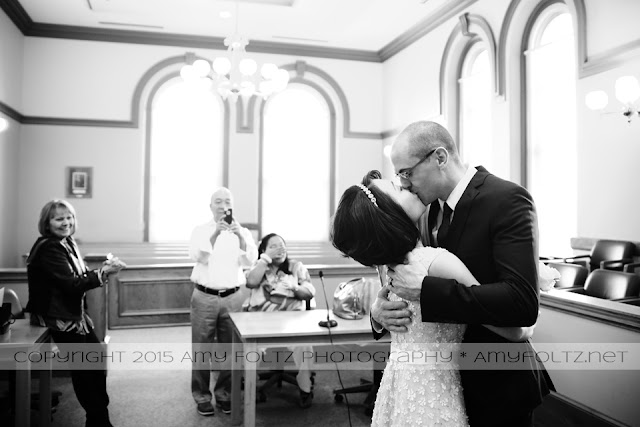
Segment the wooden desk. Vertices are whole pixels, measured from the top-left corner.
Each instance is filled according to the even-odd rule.
[[[30,325],[29,319],[18,319],[10,326],[10,332],[0,336],[0,358],[1,362],[14,361],[16,352],[32,352],[38,349],[40,345],[50,342],[50,334],[48,328]],[[16,361],[15,406],[15,427],[30,426],[31,386],[31,364],[28,360],[22,363]],[[51,369],[40,370],[39,398],[39,425],[49,427],[51,418]],[[49,369],[52,364],[48,363]]]
[[[273,345],[289,345],[299,343],[317,343],[326,344],[330,342],[327,328],[319,327],[318,322],[326,319],[326,310],[319,310],[287,312],[249,312],[229,313],[234,324],[234,337],[231,354],[235,355],[242,350],[245,354],[258,351],[258,346]],[[374,342],[369,317],[358,320],[348,320],[337,318],[332,313],[331,318],[337,319],[338,327],[331,328],[332,341],[336,344]],[[244,363],[244,427],[250,427],[255,426],[256,371],[256,363]],[[240,425],[241,383],[242,374],[241,367],[241,362],[232,357],[232,425]]]

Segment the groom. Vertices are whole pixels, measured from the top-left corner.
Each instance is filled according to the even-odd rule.
[[[427,271],[417,271],[407,265],[398,265],[390,274],[393,292],[404,299],[420,301],[423,322],[468,323],[463,343],[506,343],[505,339],[486,329],[482,324],[501,326],[530,326],[536,322],[539,306],[537,283],[537,220],[533,201],[527,190],[511,182],[500,179],[480,167],[467,167],[461,162],[456,145],[448,131],[437,123],[422,121],[409,125],[397,138],[392,148],[391,159],[404,188],[416,194],[425,205],[431,204],[426,224],[420,224],[424,242],[432,246],[441,246],[458,256],[482,285],[468,288],[456,281],[427,276]],[[503,427],[533,426],[533,410],[554,387],[543,366],[533,361],[526,370],[462,370],[461,375],[467,414],[472,427],[482,426]],[[372,318],[378,339],[386,330],[404,332],[411,316],[404,302],[387,300],[388,291],[382,289],[372,307]],[[530,343],[523,343],[524,350],[532,350]]]

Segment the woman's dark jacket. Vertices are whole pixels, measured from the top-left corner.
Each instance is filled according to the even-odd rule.
[[[101,285],[96,271],[79,271],[74,262],[72,256],[62,243],[61,239],[52,237],[40,237],[31,249],[27,264],[29,300],[25,311],[54,318],[69,320],[80,320],[82,316],[82,308],[85,292]],[[73,240],[70,236],[67,240],[71,248],[75,248],[77,256],[81,256]]]

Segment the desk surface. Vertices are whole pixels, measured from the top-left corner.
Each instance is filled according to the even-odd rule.
[[[234,328],[233,354],[238,354],[238,345],[245,345],[247,353],[256,351],[258,345],[317,343],[326,344],[330,342],[339,343],[372,342],[373,336],[369,316],[356,320],[350,320],[338,318],[331,313],[330,318],[336,320],[338,325],[330,330],[331,336],[328,328],[319,326],[318,322],[327,318],[327,311],[321,309],[305,311],[247,312],[230,313]],[[232,410],[231,419],[232,425],[239,425],[241,421],[241,380],[242,372],[239,367],[244,364],[244,427],[255,427],[256,367],[256,363],[243,363],[236,357],[232,357]]]
[[[243,312],[229,313],[239,335],[243,340],[252,339],[270,338],[276,340],[283,337],[315,337],[329,335],[328,328],[319,326],[318,322],[326,319],[327,310],[298,311],[254,312]],[[331,336],[352,336],[356,334],[368,334],[373,339],[369,316],[356,320],[349,320],[336,317],[331,312],[330,319],[337,320],[338,326],[331,328]]]
[[[5,348],[16,347],[23,347],[32,345],[38,343],[48,342],[49,336],[48,328],[35,325],[31,325],[29,319],[16,319],[14,323],[10,326],[9,332],[5,334],[0,335],[0,345]]]

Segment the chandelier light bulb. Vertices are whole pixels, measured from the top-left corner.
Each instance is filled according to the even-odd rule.
[[[274,85],[273,81],[267,80],[260,82],[258,88],[263,97],[267,97],[273,93],[274,91]]]
[[[208,61],[201,59],[197,59],[199,60],[194,61],[193,65],[192,65],[195,72],[198,77],[206,77],[209,73],[211,71],[211,67]]]
[[[251,82],[247,81],[243,81],[245,82],[242,82],[240,90],[239,89],[239,94],[242,96],[249,97],[253,95],[255,91],[255,85]]]
[[[278,68],[275,64],[271,63],[264,63],[261,69],[261,74],[263,78],[268,80],[273,78],[278,69]]]
[[[213,62],[213,69],[216,74],[221,75],[227,75],[231,69],[231,64],[230,60],[226,57],[217,57]]]
[[[588,108],[594,111],[601,110],[605,108],[608,103],[608,98],[607,93],[601,90],[596,90],[598,91],[593,91],[588,93],[585,97],[585,103]]]
[[[615,94],[617,99],[622,103],[628,106],[634,103],[640,96],[640,84],[637,79],[633,76],[624,76],[617,79],[615,85]]]
[[[239,65],[239,69],[240,73],[246,76],[251,76],[255,74],[257,70],[257,63],[253,59],[247,58],[245,58],[240,61]]]

